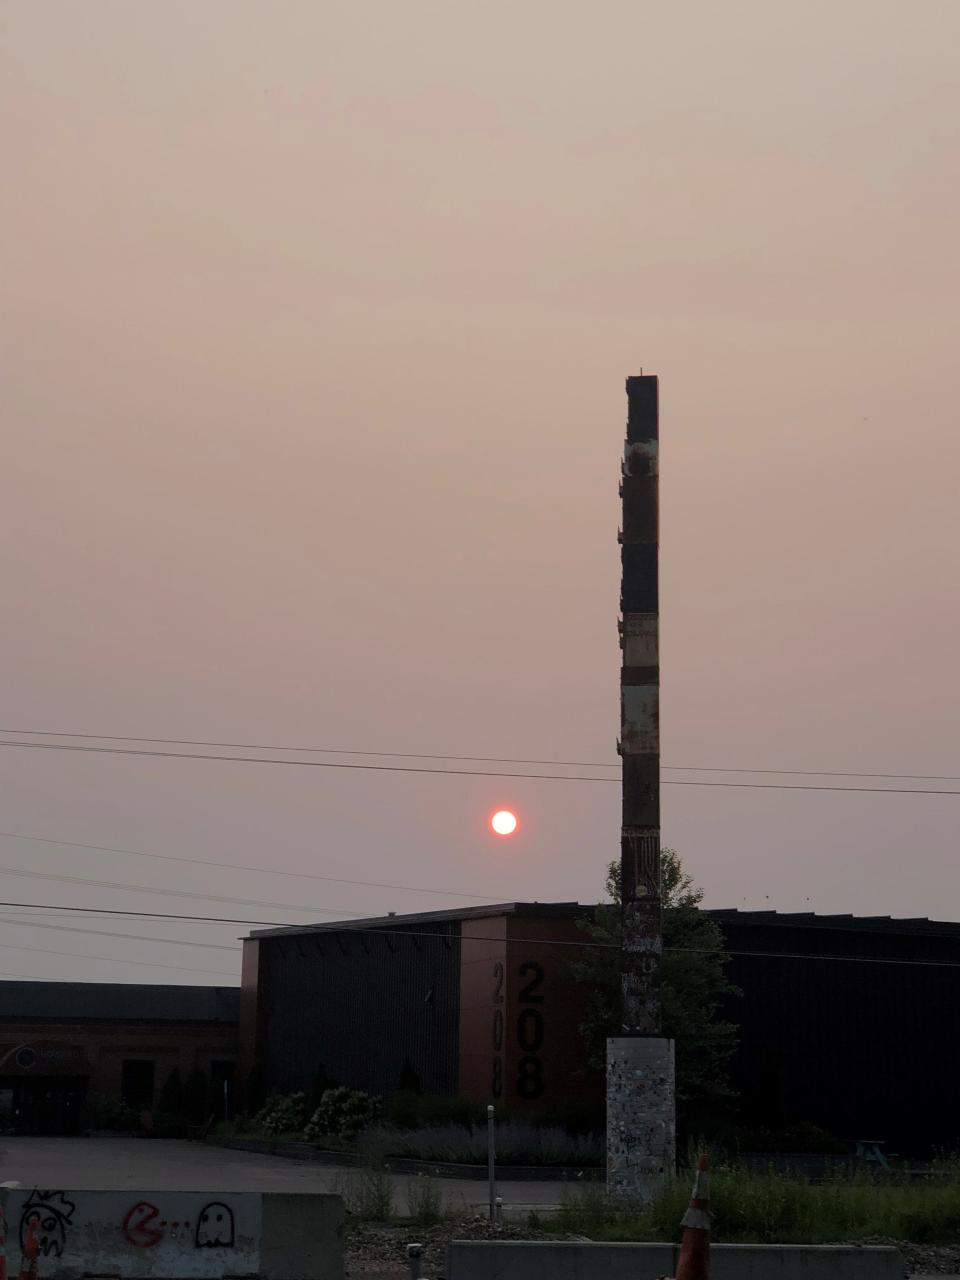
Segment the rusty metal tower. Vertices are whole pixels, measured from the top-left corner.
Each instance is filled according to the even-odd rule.
[[[621,484],[622,510],[621,550],[622,572],[621,599],[621,705],[622,811],[621,856],[624,968],[624,1033],[656,1036],[661,1031],[657,983],[662,947],[660,880],[660,822],[658,504],[658,378],[641,376],[627,379],[628,416]]]
[[[608,1041],[608,1185],[613,1192],[644,1200],[652,1194],[659,1179],[673,1167],[675,1143],[673,1042],[662,1038],[658,984],[662,948],[660,850],[659,617],[659,389],[656,375],[627,378],[628,419],[621,482],[622,511],[621,546],[621,715],[622,801],[621,868],[623,927],[623,1036]]]

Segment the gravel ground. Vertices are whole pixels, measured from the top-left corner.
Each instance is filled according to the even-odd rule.
[[[390,1280],[407,1275],[406,1246],[415,1242],[424,1245],[421,1266],[421,1276],[428,1278],[444,1275],[446,1243],[453,1239],[499,1239],[522,1240],[537,1239],[582,1240],[586,1237],[558,1234],[510,1224],[497,1231],[492,1230],[486,1217],[474,1216],[456,1220],[446,1220],[431,1228],[408,1226],[383,1226],[360,1223],[351,1226],[346,1241],[346,1275],[364,1280]],[[960,1246],[931,1246],[877,1237],[857,1242],[866,1245],[890,1245],[900,1250],[905,1262],[907,1277],[960,1275]]]
[[[585,1237],[559,1234],[506,1224],[499,1230],[492,1229],[487,1217],[478,1215],[457,1220],[446,1220],[430,1228],[411,1226],[387,1226],[359,1223],[349,1226],[346,1242],[345,1267],[347,1277],[381,1277],[407,1275],[406,1246],[417,1242],[424,1246],[421,1262],[421,1273],[425,1278],[443,1275],[446,1246],[450,1240],[483,1240],[487,1239],[528,1240],[538,1239],[581,1240]]]

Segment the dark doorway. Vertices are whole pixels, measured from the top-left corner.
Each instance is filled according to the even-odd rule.
[[[0,1127],[6,1132],[15,1134],[50,1135],[76,1135],[82,1128],[87,1079],[83,1077],[40,1077],[34,1078],[9,1077],[0,1079]]]
[[[213,1060],[210,1065],[209,1113],[230,1120],[234,1107],[233,1093],[236,1063],[232,1061],[220,1060]]]
[[[155,1084],[155,1060],[126,1059],[122,1064],[121,1095],[123,1103],[134,1109],[152,1107]]]

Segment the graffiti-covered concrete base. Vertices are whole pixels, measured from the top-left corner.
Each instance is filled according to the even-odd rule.
[[[607,1041],[607,1185],[609,1194],[640,1201],[649,1200],[666,1174],[673,1172],[675,1159],[675,1092],[674,1041],[658,1037],[619,1037]]]
[[[225,1276],[259,1276],[267,1280],[342,1280],[344,1209],[341,1197],[323,1194],[150,1192],[24,1189],[6,1193],[6,1248],[8,1272],[14,1274],[33,1258],[36,1280],[78,1280],[82,1277],[174,1277],[178,1280],[217,1280]]]

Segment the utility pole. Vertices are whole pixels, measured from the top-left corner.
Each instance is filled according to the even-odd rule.
[[[659,633],[659,413],[657,376],[627,378],[628,417],[621,485],[622,506],[621,553],[621,720],[622,802],[621,869],[623,945],[623,1035],[607,1041],[607,1176],[610,1193],[642,1201],[651,1198],[664,1175],[673,1170],[675,1155],[674,1044],[662,1036],[658,975],[662,952],[660,840]]]

